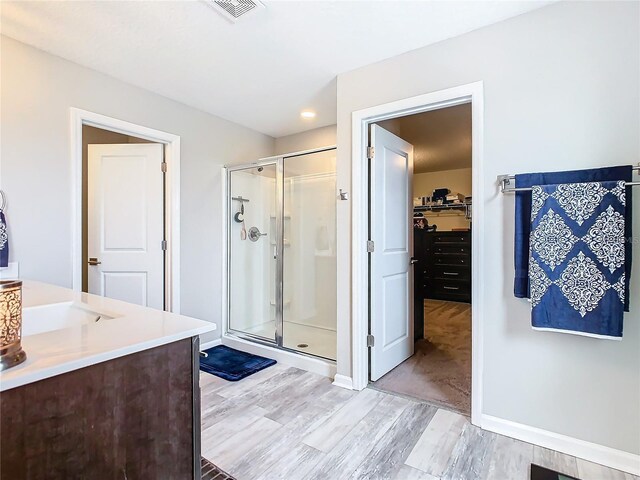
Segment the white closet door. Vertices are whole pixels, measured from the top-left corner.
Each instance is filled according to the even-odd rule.
[[[414,354],[413,315],[413,268],[410,263],[413,252],[412,198],[413,146],[400,138],[374,124],[371,131],[371,142],[375,152],[371,165],[371,215],[370,222],[372,239],[376,247],[371,256],[371,333],[374,337],[374,345],[371,349],[371,381],[377,380]]]
[[[88,145],[88,284],[90,293],[163,310],[164,302],[164,252],[162,246],[164,235],[163,206],[163,146],[159,144],[110,144],[108,145]]]

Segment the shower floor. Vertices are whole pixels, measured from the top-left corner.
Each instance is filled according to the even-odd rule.
[[[283,329],[283,345],[287,348],[333,360],[336,360],[336,351],[337,347],[336,332],[334,331],[312,326],[285,321]],[[271,321],[246,330],[249,333],[271,339],[275,337],[275,321]],[[302,344],[306,344],[308,347],[298,347]]]

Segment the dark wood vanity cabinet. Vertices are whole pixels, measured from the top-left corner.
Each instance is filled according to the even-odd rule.
[[[200,428],[199,347],[197,336],[100,363],[5,391],[0,394],[1,432],[0,469],[2,479],[98,479],[102,480],[143,479],[200,479]]]
[[[415,289],[421,289],[423,298],[466,302],[471,303],[471,231],[452,231],[430,232],[420,229],[414,229],[414,256],[417,260],[415,276]]]

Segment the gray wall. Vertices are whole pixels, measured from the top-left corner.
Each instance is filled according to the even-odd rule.
[[[277,138],[275,140],[275,155],[291,153],[334,145],[336,144],[336,125],[321,127],[299,133]]]
[[[507,173],[576,169],[640,161],[640,65],[639,4],[635,2],[574,2],[557,4],[406,54],[338,76],[338,188],[350,189],[351,147],[351,114],[354,110],[477,81],[485,81],[484,158],[485,225],[481,229],[485,239],[484,262],[487,270],[479,274],[485,289],[483,413],[637,454],[640,450],[640,243],[640,190],[635,197],[633,295],[630,314],[626,315],[623,341],[617,342],[561,334],[531,331],[529,303],[512,297],[514,197],[496,194],[496,175]],[[338,272],[347,272],[339,277],[339,332],[350,331],[349,263],[350,259],[350,205],[339,201],[339,244]],[[348,334],[339,339],[338,373],[351,375],[351,354]]]
[[[20,263],[21,276],[68,287],[72,286],[72,217],[69,107],[76,107],[181,136],[181,308],[183,314],[219,323],[221,315],[221,207],[221,164],[247,162],[273,154],[275,139],[133,86],[25,45],[3,36],[1,42],[2,113],[0,185],[6,192],[10,202],[8,214],[11,231],[11,258]]]

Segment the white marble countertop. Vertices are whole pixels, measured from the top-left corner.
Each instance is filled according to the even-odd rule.
[[[216,324],[85,293],[34,281],[23,281],[23,303],[25,318],[29,308],[68,302],[75,306],[111,317],[103,320],[22,337],[22,347],[28,359],[23,363],[0,373],[0,392],[64,373],[215,330]]]

